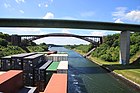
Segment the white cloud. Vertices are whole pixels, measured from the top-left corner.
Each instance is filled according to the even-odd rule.
[[[131,11],[127,13],[126,12],[125,18],[131,21],[138,22],[140,22],[140,11],[136,10],[132,10],[134,11]]]
[[[53,2],[53,0],[49,0],[52,2]]]
[[[41,7],[41,4],[38,4],[38,7]]]
[[[13,34],[26,35],[34,34],[39,35],[37,34],[42,34],[44,32],[39,28],[20,28],[16,27],[18,28],[0,28],[0,32],[3,32],[9,34]]]
[[[7,8],[11,7],[11,5],[7,3],[4,3],[4,7]]]
[[[104,36],[105,35],[105,31],[99,31],[101,30],[97,31],[92,31],[91,34],[93,36]]]
[[[115,23],[124,23],[124,22],[120,20],[122,19],[117,19],[116,21],[115,19]]]
[[[24,3],[26,1],[24,0],[14,0],[19,4],[20,3]]]
[[[48,7],[48,4],[46,4],[45,7]]]
[[[62,29],[62,33],[70,33],[69,29]]]
[[[127,9],[126,7],[117,7],[115,12],[114,12],[111,14],[115,17],[124,17],[125,15],[125,13]]]
[[[49,4],[45,4],[41,3],[43,4],[39,3],[38,6],[39,7],[46,7],[47,9],[48,5]]]
[[[89,12],[85,12],[81,13],[81,16],[84,17],[91,17],[95,15],[95,12],[91,11],[87,11]]]
[[[19,10],[19,12],[23,14],[25,12],[23,10]]]
[[[127,21],[136,22],[140,22],[140,10],[137,10],[127,11],[127,8],[125,7],[120,7],[116,8],[116,11],[112,13],[112,17],[113,15],[115,22],[116,20],[119,21],[120,20],[122,22],[126,20]]]
[[[44,15],[43,19],[50,19],[54,18],[54,14],[50,12],[47,12],[45,16]]]
[[[61,19],[72,20],[78,20],[76,18],[69,16],[64,16],[66,17],[62,17]]]

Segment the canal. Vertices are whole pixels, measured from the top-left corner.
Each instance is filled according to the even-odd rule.
[[[76,52],[71,50],[69,50],[63,47],[53,47],[49,49],[51,50],[55,50],[61,52],[67,52],[69,55],[68,59],[69,63],[68,76],[68,93],[138,93],[124,83],[119,81],[120,80],[116,79],[110,75],[111,74],[99,66],[87,59],[86,59],[82,56]]]

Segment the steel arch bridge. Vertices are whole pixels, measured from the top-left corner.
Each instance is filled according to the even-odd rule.
[[[37,35],[17,35],[19,36],[23,39],[28,39],[26,40],[32,41],[46,37],[73,37],[81,39],[86,41],[89,42],[95,46],[100,46],[98,45],[102,43],[102,36],[82,36],[73,34],[63,33],[49,33],[51,34]]]

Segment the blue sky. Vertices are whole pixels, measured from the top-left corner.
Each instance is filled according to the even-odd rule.
[[[100,21],[111,22],[121,23],[140,24],[140,0],[0,0],[0,18],[26,18],[45,19],[60,19],[79,20]],[[38,34],[57,33],[69,33],[81,35],[94,35],[101,36],[115,33],[117,32],[94,30],[85,30],[65,29],[52,29],[32,28],[0,28],[0,32],[11,34]],[[88,42],[79,39],[71,38],[45,38],[34,41],[38,43],[44,42],[48,43],[61,44],[87,44]]]

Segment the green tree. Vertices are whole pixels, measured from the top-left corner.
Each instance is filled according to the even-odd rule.
[[[0,44],[1,46],[5,46],[5,48],[8,44],[8,42],[4,39],[0,38]]]

